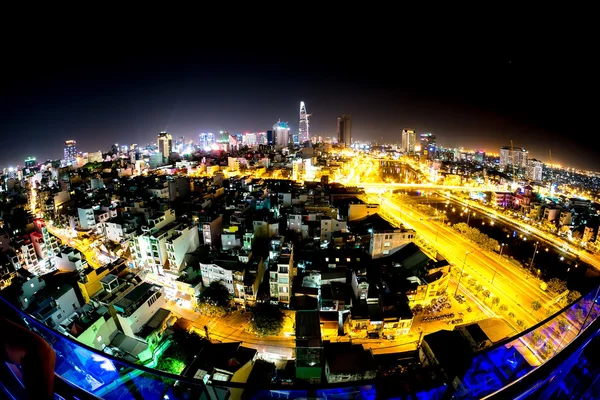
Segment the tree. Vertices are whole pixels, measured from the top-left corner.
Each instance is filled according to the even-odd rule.
[[[200,313],[209,316],[222,317],[226,315],[229,310],[231,303],[231,297],[227,288],[221,282],[212,282],[200,295],[198,300]]]
[[[500,301],[501,300],[497,297],[495,297],[492,299],[492,303],[494,306],[498,306],[498,305]]]
[[[181,373],[185,367],[186,353],[178,344],[174,343],[161,355],[156,366],[156,369],[177,375]]]
[[[483,298],[487,299],[490,298],[491,294],[489,290],[485,289],[482,293]]]
[[[581,297],[581,293],[575,290],[571,291],[570,291],[567,296],[568,304],[574,303],[576,301]]]
[[[483,289],[483,286],[482,285],[478,283],[479,284],[476,284],[474,288],[477,294],[478,293]]]
[[[549,291],[558,294],[563,293],[567,288],[566,282],[563,281],[557,278],[553,278],[548,281],[547,286]]]
[[[531,304],[531,306],[534,311],[538,311],[542,306],[542,304],[537,300],[533,300]]]
[[[512,311],[508,313],[508,316],[512,319],[516,318],[515,317],[515,315]]]
[[[558,321],[558,327],[560,332],[564,334],[569,328],[570,325],[566,320],[562,319]]]
[[[581,308],[577,308],[575,312],[575,319],[579,322],[583,323],[583,319],[584,313],[582,309]]]
[[[471,277],[468,281],[468,285],[470,286],[474,286],[477,282],[476,279],[472,278]]]
[[[502,311],[506,311],[508,310],[508,306],[506,304],[502,304],[500,307],[501,312]]]
[[[423,306],[420,304],[418,304],[413,307],[412,311],[414,315],[418,315],[422,313],[423,309]]]
[[[276,306],[266,303],[263,304],[260,304],[253,308],[251,310],[250,328],[259,336],[277,336],[280,332],[283,326],[284,313]]]
[[[518,326],[522,328],[524,325],[524,321],[519,319],[516,322]]]

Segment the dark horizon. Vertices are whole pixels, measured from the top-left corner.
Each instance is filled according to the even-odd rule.
[[[548,163],[548,150],[552,150],[552,161],[566,166],[596,171],[598,151],[590,145],[592,106],[577,94],[588,77],[583,69],[578,75],[566,60],[469,60],[441,63],[419,59],[398,64],[373,52],[356,53],[346,64],[313,56],[300,63],[293,63],[283,54],[266,54],[249,50],[200,52],[195,50],[177,51],[131,56],[106,50],[81,56],[64,53],[46,59],[42,53],[24,58],[3,76],[2,110],[3,135],[0,140],[0,166],[21,165],[27,156],[35,156],[40,160],[61,158],[64,140],[77,139],[79,151],[107,151],[113,143],[127,144],[155,142],[157,133],[165,129],[175,137],[197,138],[198,133],[225,130],[235,133],[268,130],[279,119],[288,122],[293,132],[298,130],[299,102],[305,101],[311,120],[311,135],[335,136],[337,115],[352,114],[354,139],[400,143],[403,128],[434,133],[440,145],[498,153],[501,146],[513,144],[528,149],[531,157]]]

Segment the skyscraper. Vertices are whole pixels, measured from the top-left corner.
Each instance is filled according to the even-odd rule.
[[[337,131],[338,145],[342,145],[348,148],[352,143],[352,136],[351,132],[352,126],[352,122],[351,115],[343,115],[337,118]]]
[[[36,166],[37,165],[36,158],[34,157],[27,157],[29,158],[25,159],[25,167],[28,168],[32,168]]]
[[[543,178],[543,174],[544,164],[542,161],[535,159],[529,159],[527,163],[528,163],[528,167],[527,176],[530,180],[537,182],[542,182]]]
[[[76,141],[74,140],[67,140],[66,142],[65,140],[64,153],[64,161],[65,165],[72,165],[76,160],[77,152],[76,145]]]
[[[286,147],[289,145],[290,133],[290,129],[287,123],[280,120],[273,126],[273,133],[274,137],[273,140],[275,146],[280,147]]]
[[[168,158],[172,151],[172,136],[165,131],[159,133],[157,142],[158,148],[158,152],[162,154],[163,161]]]
[[[411,154],[415,152],[415,148],[416,136],[415,131],[410,129],[404,129],[402,132],[402,149],[404,153]]]
[[[299,142],[302,143],[310,141],[309,124],[309,120],[310,114],[307,114],[305,104],[302,100],[300,103],[300,107],[299,118],[300,116],[299,125]]]
[[[519,169],[525,170],[527,168],[528,152],[525,148],[509,146],[504,146],[500,148],[500,170],[503,171],[507,169],[510,173],[513,167]]]

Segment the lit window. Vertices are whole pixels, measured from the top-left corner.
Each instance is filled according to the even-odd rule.
[[[97,342],[101,342],[102,340],[102,336],[98,336],[97,338]]]
[[[338,262],[339,262],[339,258],[336,258],[335,261]]]
[[[347,262],[351,262],[351,258],[347,258],[347,260],[346,258]]]
[[[325,259],[326,262],[329,262],[329,258],[327,256]]]

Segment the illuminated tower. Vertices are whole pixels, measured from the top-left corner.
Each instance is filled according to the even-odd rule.
[[[348,147],[352,144],[352,137],[351,133],[352,123],[351,115],[343,115],[337,118],[337,133],[338,145]]]
[[[157,144],[158,146],[158,152],[163,156],[163,161],[168,158],[172,151],[172,136],[168,133],[166,131],[162,131],[158,136]]]
[[[307,114],[305,104],[302,100],[300,103],[300,107],[299,118],[300,116],[299,125],[299,142],[302,143],[310,141],[309,124],[309,120],[310,114]]]
[[[74,140],[67,140],[66,142],[65,140],[64,153],[64,163],[67,165],[71,165],[76,162],[77,151],[76,146],[76,141]]]

